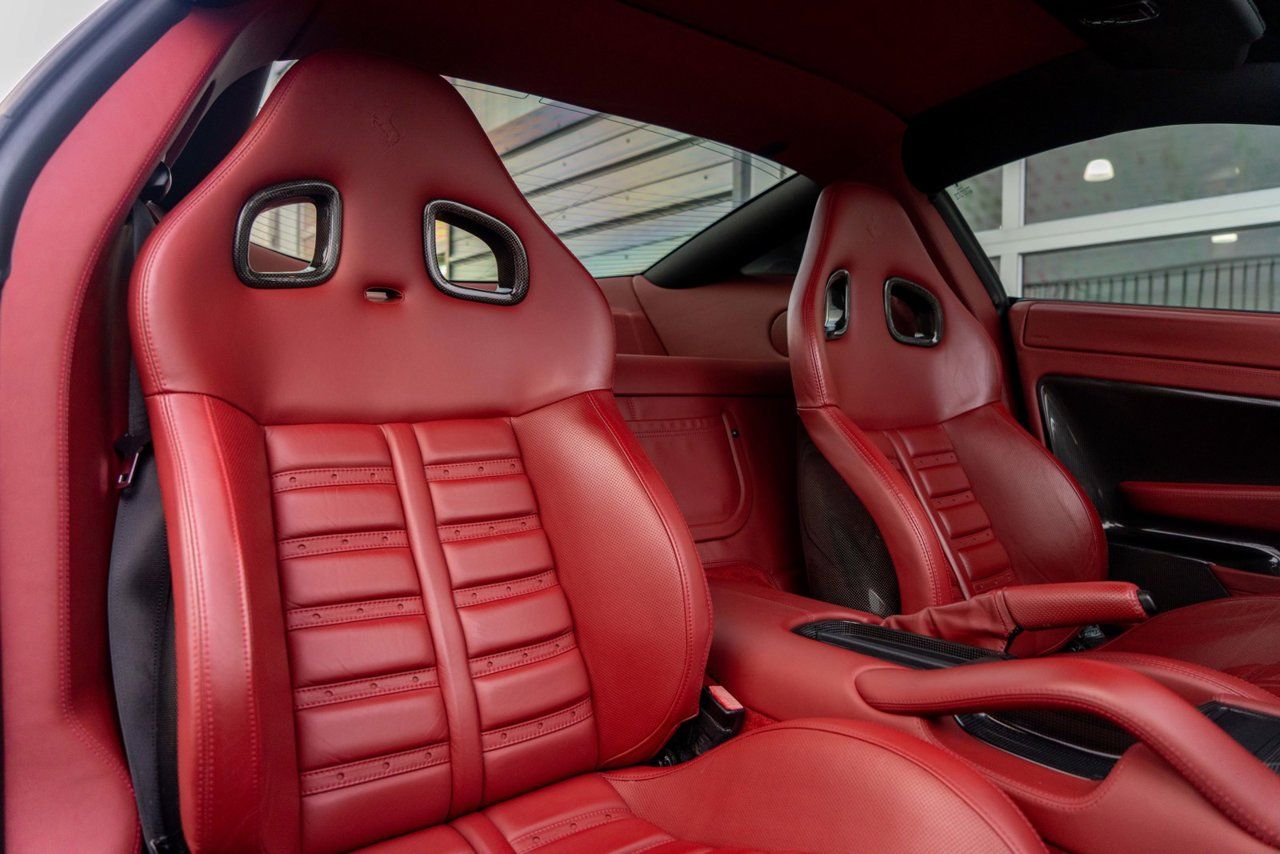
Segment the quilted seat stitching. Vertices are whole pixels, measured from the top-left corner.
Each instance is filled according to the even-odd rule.
[[[364,678],[331,683],[327,683],[294,690],[295,711],[310,708],[314,708],[374,697],[439,687],[436,667],[430,667],[421,669],[369,676]],[[385,683],[375,688],[367,688],[361,692],[324,697],[316,700],[301,699],[303,694],[323,694],[327,691],[340,692],[344,689],[358,685],[372,685],[380,682]],[[402,684],[397,681],[406,678],[420,680]]]
[[[490,736],[498,736],[498,742],[491,745],[485,745],[483,749],[486,752],[501,750],[511,746],[552,734],[592,719],[594,715],[591,706],[591,700],[589,696],[573,704],[550,713],[515,724],[482,732],[482,740],[491,740]],[[530,729],[527,734],[504,738],[504,736],[525,729]],[[562,716],[564,719],[555,723],[549,722]],[[585,713],[578,716],[577,711],[585,708]]]
[[[345,552],[357,552],[409,548],[405,529],[388,529],[376,531],[358,531],[336,534],[291,538],[279,541],[278,545],[281,552],[281,560],[287,560],[292,558]],[[358,543],[349,543],[348,540],[376,536],[382,536],[382,542],[369,545]],[[321,548],[311,548],[312,543],[331,542],[335,544]]]
[[[449,759],[448,745],[444,741],[394,753],[390,753],[355,761],[304,772],[301,776],[304,786],[303,797],[374,781],[448,763]],[[348,769],[356,770],[364,766],[387,762],[394,759],[411,755],[417,753],[425,753],[425,758],[409,765],[377,769],[374,773],[345,778]],[[328,785],[309,787],[305,786],[306,780],[331,775],[336,773],[344,775],[344,779]]]
[[[315,607],[304,607],[291,609],[286,612],[288,632],[314,627],[338,625],[375,620],[422,615],[424,611],[421,596],[402,597],[362,600]],[[291,625],[296,616],[300,618],[309,613],[317,618],[297,625]],[[380,606],[389,607],[393,605],[399,606],[397,610],[386,612],[379,610]],[[343,615],[353,608],[358,609],[355,614]],[[416,608],[404,609],[404,605],[416,605]],[[322,616],[329,613],[334,613],[332,617]]]

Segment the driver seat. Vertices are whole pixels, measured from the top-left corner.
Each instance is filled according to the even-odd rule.
[[[687,763],[668,768],[644,765],[697,709],[711,629],[708,594],[693,541],[669,494],[622,421],[610,390],[614,347],[609,309],[594,281],[525,202],[460,96],[439,77],[368,55],[326,52],[291,69],[234,151],[156,229],[139,260],[131,292],[131,330],[155,440],[173,569],[177,650],[180,807],[186,840],[196,852],[500,852],[785,850],[1010,851],[1044,850],[1026,819],[998,789],[961,760],[895,729],[835,720],[798,721],[754,729]],[[248,252],[255,213],[300,198],[317,205],[317,251],[303,271],[256,269]],[[496,287],[448,281],[434,260],[436,222],[462,226],[488,244],[500,261]]]

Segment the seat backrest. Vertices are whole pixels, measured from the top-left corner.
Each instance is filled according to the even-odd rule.
[[[303,60],[285,76],[242,141],[213,173],[162,221],[139,260],[132,291],[131,328],[155,438],[173,564],[177,630],[180,799],[185,833],[199,850],[345,850],[420,828],[569,775],[648,758],[694,710],[709,640],[709,601],[692,540],[666,489],[624,426],[610,392],[614,340],[609,310],[595,282],[529,207],[460,96],[440,78],[378,58],[331,52]],[[321,250],[308,272],[274,277],[244,269],[245,229],[258,201],[299,197],[315,199]],[[435,268],[428,205],[434,213],[489,239],[501,263],[499,291],[460,289]]]
[[[1000,360],[990,337],[954,294],[930,258],[905,210],[889,193],[864,185],[840,184],[827,188],[819,200],[791,301],[788,328],[793,378],[802,419],[814,442],[862,502],[880,530],[897,571],[904,613],[1017,583],[1093,580],[1105,576],[1106,554],[1096,510],[1062,466],[1012,418],[1002,401]]]

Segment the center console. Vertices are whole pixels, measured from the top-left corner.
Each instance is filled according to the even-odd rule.
[[[1139,740],[1106,719],[1080,712],[1023,710],[980,712],[956,715],[956,723],[970,735],[995,747],[1038,764],[1086,779],[1103,780],[1125,752]],[[882,626],[845,619],[828,619],[797,625],[794,634],[908,668],[929,670],[1014,659],[1008,655],[959,643],[913,634]],[[1209,700],[1197,706],[1199,711],[1276,773],[1280,773],[1280,714],[1270,714]]]
[[[903,729],[962,755],[1006,790],[1050,843],[1073,851],[1224,849],[1223,840],[1232,840],[1240,850],[1268,850],[1280,840],[1280,700],[1255,686],[1206,668],[1153,656],[1076,653],[1021,660],[993,650],[884,627],[881,618],[750,584],[718,582],[711,585],[717,626],[708,670],[754,713],[777,719],[828,716],[869,720]]]

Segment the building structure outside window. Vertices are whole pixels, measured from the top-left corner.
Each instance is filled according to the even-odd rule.
[[[1008,294],[1028,297],[1280,312],[1280,128],[1254,125],[1182,125],[1130,131],[1075,144],[1019,160],[950,187],[948,191],[996,267]]]

